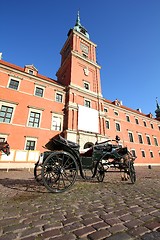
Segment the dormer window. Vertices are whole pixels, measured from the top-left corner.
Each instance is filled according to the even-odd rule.
[[[29,70],[29,74],[32,75],[33,75],[33,70]]]

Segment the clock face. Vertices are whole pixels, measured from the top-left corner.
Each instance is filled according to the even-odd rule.
[[[86,45],[82,43],[81,44],[80,46],[82,51],[83,52],[88,55],[89,49],[90,48]]]

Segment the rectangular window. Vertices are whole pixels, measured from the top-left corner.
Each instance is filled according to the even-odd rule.
[[[139,122],[137,118],[135,120],[136,124],[139,124]]]
[[[56,116],[53,116],[52,121],[52,130],[61,131],[61,118]]]
[[[114,113],[117,117],[119,115],[117,111],[114,111]]]
[[[31,75],[33,75],[33,70],[29,70],[28,73]]]
[[[143,150],[141,150],[142,156],[143,157],[145,158],[145,151]]]
[[[144,126],[146,127],[147,126],[145,121],[143,121]]]
[[[120,124],[118,123],[116,123],[116,130],[119,131],[120,131]]]
[[[158,146],[158,142],[156,137],[154,137],[154,142],[155,146]]]
[[[62,102],[62,94],[58,93],[56,93],[56,102]]]
[[[136,158],[136,153],[134,149],[132,149],[131,152],[134,158],[135,156]]]
[[[5,138],[1,137],[0,138],[0,142],[5,142]]]
[[[85,99],[84,105],[85,107],[89,107],[90,109],[91,105],[90,101],[86,100]]]
[[[106,108],[104,108],[104,112],[108,112],[108,109]]]
[[[152,122],[151,125],[152,130],[154,128]]]
[[[28,126],[33,127],[39,127],[40,119],[40,113],[31,111],[30,114]]]
[[[153,153],[154,152],[150,151],[150,157],[153,158],[154,156],[153,157]]]
[[[143,142],[142,135],[140,134],[138,134],[139,143],[143,144]]]
[[[127,116],[126,117],[127,122],[130,122],[130,118],[131,117]]]
[[[12,79],[11,79],[9,84],[9,88],[13,89],[18,90],[19,82],[19,81]]]
[[[108,120],[106,122],[106,128],[109,129],[110,128],[110,124]]]
[[[26,145],[26,146],[25,150],[35,150],[35,141],[31,140],[27,140]]]
[[[128,132],[130,142],[134,142],[133,135],[130,131],[129,134]]]
[[[9,106],[2,105],[1,107],[0,114],[0,122],[3,122],[10,123],[11,121],[13,111],[13,107],[9,107]]]
[[[44,89],[39,87],[36,87],[35,91],[35,95],[40,97],[44,97],[43,96]]]
[[[85,82],[84,83],[84,88],[88,90],[89,90],[89,84]]]
[[[148,145],[151,145],[150,137],[148,136],[146,136],[147,141]]]

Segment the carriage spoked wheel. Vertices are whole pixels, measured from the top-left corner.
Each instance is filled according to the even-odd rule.
[[[43,166],[39,164],[39,163],[38,161],[35,165],[34,170],[34,175],[35,179],[38,183],[43,184],[41,176],[42,167]]]
[[[128,173],[130,177],[130,179],[133,184],[136,182],[136,174],[133,161],[129,161],[128,164]]]
[[[99,162],[97,168],[96,176],[98,181],[101,182],[103,182],[105,176],[105,172],[104,167],[102,163],[103,162]]]
[[[71,187],[75,182],[78,172],[78,167],[77,163],[74,158],[70,153],[61,151],[57,151],[52,153],[47,157],[42,166],[41,177],[44,185],[50,192],[57,193],[63,192]]]

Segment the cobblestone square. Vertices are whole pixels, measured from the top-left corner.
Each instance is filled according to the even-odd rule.
[[[1,191],[0,202],[1,206],[0,211],[0,240],[41,240],[45,239],[60,240],[74,240],[78,239],[87,240],[85,239],[96,240],[104,239],[113,240],[121,240],[140,239],[145,240],[160,239],[160,167],[153,167],[150,169],[147,167],[136,167],[137,180],[135,184],[131,184],[130,180],[122,183],[120,173],[105,173],[104,182],[98,183],[95,178],[93,181],[84,181],[79,176],[71,189],[63,193],[54,194],[47,191],[44,186],[40,185],[34,180],[33,171],[23,170],[0,170],[0,193]]]

